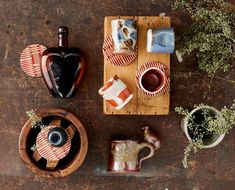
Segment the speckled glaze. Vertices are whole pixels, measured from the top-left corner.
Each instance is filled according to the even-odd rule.
[[[112,27],[112,36],[114,44],[114,54],[134,54],[135,52],[137,41],[137,21],[133,19],[115,19],[114,21],[113,19],[111,23]]]
[[[149,29],[147,32],[147,52],[154,53],[173,53],[175,48],[175,40],[174,29],[172,28],[163,28],[159,29]]]
[[[138,172],[141,168],[142,161],[151,158],[154,154],[154,146],[149,143],[144,142],[139,144],[137,141],[129,140],[115,140],[111,142],[111,150],[109,155],[108,166],[108,171],[118,173]],[[149,148],[150,150],[150,154],[144,157],[139,160],[138,155],[138,153],[144,148]]]

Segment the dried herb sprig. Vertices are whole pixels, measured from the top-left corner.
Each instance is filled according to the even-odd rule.
[[[26,112],[26,113],[30,119],[31,121],[31,127],[34,128],[40,127],[40,129],[42,129],[46,127],[47,127],[47,126],[43,124],[41,117],[40,117],[36,114],[36,110],[32,110],[34,109],[27,111]],[[35,143],[31,148],[31,149],[34,153],[36,151],[38,147],[37,147]]]
[[[235,11],[230,8],[231,6],[224,0],[176,0],[173,6],[173,10],[181,9],[185,9],[190,15],[193,22],[190,28],[191,29],[183,34],[178,45],[176,52],[178,59],[181,63],[183,55],[188,55],[192,52],[195,51],[198,59],[199,69],[207,73],[209,77],[212,77],[220,71],[228,71],[231,66],[231,62],[234,60],[235,56],[235,15]]]
[[[46,127],[43,123],[40,117],[36,114],[36,110],[29,110],[31,111],[27,111],[26,113],[30,119],[32,124],[32,126],[31,124],[32,128],[40,127],[41,129],[45,127]]]
[[[198,105],[194,105],[194,108],[197,108],[202,109],[203,120],[199,123],[195,121],[195,116],[191,114],[188,110],[183,108],[184,107],[177,107],[175,108],[175,112],[188,118],[188,121],[187,126],[189,131],[191,131],[192,135],[192,141],[189,141],[189,143],[184,150],[184,157],[182,161],[184,167],[188,169],[188,159],[193,149],[194,154],[195,153],[203,147],[203,137],[209,134],[211,134],[216,137],[229,132],[234,126],[235,124],[235,100],[230,108],[225,107],[218,112],[220,113],[213,116],[211,115],[209,109],[208,109],[204,107],[208,105],[202,104]]]

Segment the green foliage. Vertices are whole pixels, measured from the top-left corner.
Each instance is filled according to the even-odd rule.
[[[219,111],[219,114],[213,115],[212,116],[208,107],[207,109],[207,105],[201,104],[197,106],[196,104],[193,108],[198,108],[202,110],[203,120],[200,122],[195,122],[195,117],[192,113],[191,115],[188,110],[181,107],[176,107],[174,111],[188,119],[187,128],[188,126],[188,131],[190,131],[192,135],[193,133],[192,139],[186,147],[184,151],[184,157],[182,161],[184,167],[187,168],[188,166],[188,158],[193,149],[195,154],[198,150],[202,148],[203,144],[203,137],[209,134],[214,135],[212,136],[217,137],[223,134],[227,133],[234,127],[235,123],[235,99],[234,102],[230,108],[225,107]]]
[[[209,77],[213,77],[217,72],[222,71],[228,71],[231,66],[231,62],[234,60],[235,56],[234,50],[235,48],[234,44],[235,42],[235,11],[231,9],[229,5],[226,1],[222,0],[176,0],[173,6],[173,10],[180,9],[185,9],[190,15],[193,22],[190,28],[190,30],[185,33],[183,33],[182,38],[176,51],[177,58],[181,63],[183,55],[188,55],[192,52],[195,51],[198,59],[199,69],[207,73]]]

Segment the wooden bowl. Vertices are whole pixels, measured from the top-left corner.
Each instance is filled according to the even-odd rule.
[[[31,148],[35,143],[37,135],[40,131],[40,127],[32,128],[31,120],[30,119],[26,122],[21,131],[19,138],[19,152],[21,157],[26,165],[31,171],[40,176],[49,178],[62,177],[66,176],[72,173],[80,167],[84,160],[86,156],[88,148],[88,141],[86,131],[79,119],[78,119],[72,114],[63,109],[47,109],[49,110],[40,111],[37,115],[42,118],[43,124],[48,125],[51,121],[61,119],[61,127],[67,127],[72,125],[75,133],[72,139],[71,145],[71,149],[68,154],[62,159],[58,163],[53,169],[46,167],[48,161],[43,158],[39,160],[35,160],[34,153]]]

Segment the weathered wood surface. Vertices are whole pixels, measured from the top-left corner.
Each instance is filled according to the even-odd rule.
[[[118,67],[110,64],[108,60],[104,60],[104,84],[112,77],[116,75],[127,84],[128,88],[132,91],[134,96],[130,102],[120,110],[115,110],[108,102],[104,101],[103,102],[104,107],[103,108],[105,114],[122,115],[165,115],[169,114],[170,104],[170,91],[160,96],[153,97],[149,97],[145,95],[139,91],[136,85],[135,76],[138,69],[144,64],[151,61],[157,61],[165,65],[170,72],[170,54],[164,54],[148,53],[146,50],[146,37],[147,29],[152,28],[164,28],[170,27],[170,17],[148,16],[138,16],[133,17],[129,16],[109,16],[105,17],[104,26],[104,38],[105,38],[112,33],[111,22],[113,19],[117,19],[119,18],[124,19],[129,18],[137,20],[138,30],[138,55],[135,60],[130,64],[126,66],[122,67]]]
[[[188,107],[201,102],[220,108],[224,105],[230,105],[235,96],[235,74],[234,69],[215,78],[210,85],[210,79],[196,71],[196,60],[191,57],[186,59],[184,63],[178,64],[175,55],[171,56],[171,108],[169,116],[106,116],[102,114],[102,99],[97,92],[103,82],[103,59],[102,50],[104,17],[108,15],[159,15],[159,13],[164,12],[171,17],[172,25],[179,34],[189,26],[190,20],[182,11],[177,13],[171,11],[172,0],[106,0],[54,1],[13,0],[0,2],[0,42],[0,127],[0,189],[9,190],[40,190],[44,189],[49,190],[61,189],[65,190],[100,189],[120,190],[139,189],[143,190],[150,189],[176,189],[183,190],[194,189],[233,190],[235,185],[235,161],[235,131],[230,132],[218,147],[208,150],[203,150],[191,158],[193,167],[187,170],[183,169],[181,162],[183,155],[183,150],[188,142],[180,128],[180,117],[173,112],[174,107],[180,105]],[[76,114],[87,129],[89,141],[89,150],[85,161],[81,167],[72,175],[63,179],[49,180],[37,177],[26,168],[17,151],[19,133],[27,118],[25,111],[33,108],[64,108]],[[70,44],[83,49],[89,59],[88,71],[84,82],[74,98],[66,100],[52,98],[43,83],[42,79],[33,79],[25,75],[21,69],[19,62],[20,52],[28,45],[34,43],[41,43],[49,47],[57,45],[57,27],[61,25],[67,25],[70,29]],[[162,146],[153,157],[145,162],[140,173],[121,176],[106,173],[108,141],[120,134],[126,137],[142,140],[144,135],[140,129],[145,124],[151,125],[153,129],[162,138]]]

